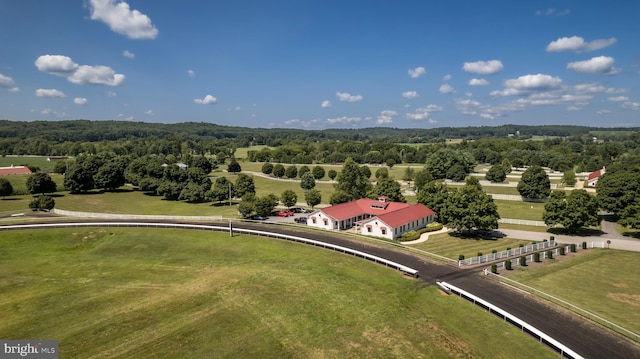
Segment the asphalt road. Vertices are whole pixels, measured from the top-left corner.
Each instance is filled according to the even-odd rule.
[[[352,248],[400,263],[418,270],[420,274],[420,280],[432,285],[437,281],[445,281],[457,286],[501,308],[534,326],[586,358],[619,358],[623,359],[640,358],[640,346],[606,328],[594,323],[566,310],[542,301],[534,296],[514,289],[484,276],[480,269],[461,269],[454,265],[438,263],[403,251],[335,236],[329,233],[302,231],[280,227],[249,224],[238,224],[236,228],[244,228],[259,229],[299,236]]]
[[[303,231],[293,228],[254,223],[235,223],[233,228],[244,228],[274,232],[304,237],[338,245],[368,253],[411,267],[419,271],[421,280],[431,285],[438,281],[445,281],[457,286],[501,308],[534,326],[586,358],[619,358],[623,359],[640,358],[640,346],[606,328],[588,321],[577,315],[538,299],[533,296],[511,288],[484,276],[479,269],[460,269],[456,265],[439,263],[402,250],[336,236],[329,232]],[[210,225],[228,226],[228,223],[206,223]]]

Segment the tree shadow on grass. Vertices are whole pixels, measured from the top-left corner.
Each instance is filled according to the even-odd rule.
[[[605,233],[600,230],[591,229],[587,228],[581,228],[577,230],[572,231],[565,228],[551,228],[546,231],[556,235],[570,235],[583,237],[596,236],[601,236]]]
[[[505,236],[503,233],[495,230],[491,231],[483,231],[473,230],[471,231],[458,231],[450,232],[450,236],[458,238],[468,240],[484,240],[495,241],[500,238],[504,238]]]
[[[210,205],[213,207],[229,207],[229,202],[214,202]],[[231,204],[233,206],[237,205],[238,203],[232,201]]]
[[[20,200],[23,198],[14,197],[10,197],[12,198],[1,198],[0,200],[5,201],[13,201]]]
[[[640,239],[640,231],[626,231],[621,233],[623,236],[638,239]]]

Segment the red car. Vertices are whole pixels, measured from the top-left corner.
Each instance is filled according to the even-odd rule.
[[[288,210],[284,211],[280,211],[276,214],[280,217],[285,217],[292,216],[295,214],[291,211]]]

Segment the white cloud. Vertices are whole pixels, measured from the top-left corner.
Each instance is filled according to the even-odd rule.
[[[621,102],[628,101],[629,99],[628,97],[624,96],[617,96],[615,97],[609,97],[607,100],[611,102]]]
[[[496,115],[489,113],[481,113],[480,116],[485,119],[492,120],[496,119],[497,118]]]
[[[135,54],[127,50],[125,50],[122,55],[127,58],[132,59],[136,58],[135,57]]]
[[[73,61],[70,57],[59,55],[43,55],[36,58],[35,65],[40,71],[60,76],[68,76],[74,73],[78,69],[79,65]]]
[[[405,117],[411,120],[418,121],[425,120],[429,118],[429,113],[434,112],[442,111],[442,107],[437,105],[431,104],[424,107],[418,108],[412,113],[407,113],[406,112]]]
[[[12,78],[8,76],[1,74],[0,75],[0,87],[9,87],[14,84],[14,82]]]
[[[474,86],[482,86],[489,85],[489,83],[487,80],[483,79],[478,79],[474,78],[469,81],[469,85]]]
[[[68,115],[64,112],[60,113],[53,110],[49,108],[42,110],[41,113],[43,115],[51,117],[65,117]]]
[[[11,92],[15,93],[20,92],[20,88],[18,87],[12,87],[11,89],[10,87],[8,91]]]
[[[134,117],[135,116],[129,115],[131,116],[125,116],[127,115],[121,113],[119,114],[118,115],[119,118],[123,118],[126,121],[133,121]]]
[[[145,111],[144,113],[149,116],[153,116],[154,113],[153,112],[150,108],[149,110]]]
[[[89,101],[85,98],[78,97],[74,98],[73,102],[78,105],[83,105],[87,103]]]
[[[110,86],[118,86],[122,84],[126,77],[125,75],[115,73],[115,71],[109,67],[105,66],[90,66],[84,65],[79,67],[75,73],[68,77],[68,81],[69,81],[75,84],[94,84]]]
[[[490,60],[488,61],[465,62],[463,66],[463,70],[472,73],[487,75],[495,74],[503,70],[503,63],[499,60]]]
[[[194,99],[194,102],[198,104],[202,104],[205,105],[210,104],[214,104],[217,102],[217,98],[209,94],[208,94],[202,99],[197,99],[199,98]]]
[[[539,16],[563,16],[567,15],[571,13],[571,9],[567,9],[560,11],[558,11],[554,8],[549,8],[545,10],[540,10],[536,11],[536,15]]]
[[[95,66],[79,65],[73,61],[70,57],[59,55],[42,55],[35,61],[35,65],[40,71],[55,75],[66,77],[68,81],[77,84],[96,84],[110,86],[119,86],[125,80],[126,76],[122,74],[117,74],[114,70],[109,67],[99,65]]]
[[[330,101],[328,100],[326,100],[322,102],[321,105],[322,108],[328,108],[332,106]]]
[[[444,76],[442,80],[444,81],[448,81],[451,80],[452,76],[449,74],[448,74]]]
[[[633,110],[640,110],[640,103],[627,101],[627,102],[622,103],[620,106],[621,108]]]
[[[527,75],[521,76],[516,79],[509,79],[504,82],[504,86],[508,89],[507,94],[514,95],[529,91],[539,91],[557,88],[562,84],[562,79],[544,74],[538,74],[532,75]]]
[[[578,36],[573,36],[571,37],[563,37],[549,43],[546,49],[547,52],[556,52],[565,51],[584,52],[593,51],[608,47],[616,43],[617,39],[616,38],[604,39],[597,39],[590,42],[585,42],[583,38]]]
[[[599,57],[594,57],[589,60],[568,63],[567,69],[571,69],[577,72],[590,74],[609,75],[613,75],[619,73],[620,71],[618,68],[614,68],[613,66],[615,59],[611,57],[603,56],[597,56]]]
[[[352,95],[348,93],[346,93],[336,92],[336,95],[339,100],[345,102],[343,101],[350,102],[355,102],[360,101],[364,98],[360,95]]]
[[[418,68],[408,70],[408,74],[409,74],[411,78],[417,78],[421,76],[426,74],[426,71],[424,67],[416,67]]]
[[[595,113],[602,116],[604,116],[610,114],[612,111],[604,109],[602,110],[600,110]]]
[[[444,85],[440,86],[439,91],[444,94],[450,94],[455,92],[454,88],[448,84],[442,84]]]
[[[409,99],[413,99],[419,97],[419,94],[415,91],[406,91],[408,92],[403,92],[402,95],[405,98]]]
[[[35,92],[37,97],[49,97],[64,98],[66,95],[62,92],[56,89],[37,89]]]
[[[109,26],[112,31],[126,36],[132,39],[155,39],[158,35],[158,30],[152,23],[150,18],[146,15],[137,10],[131,10],[128,3],[123,1],[111,0],[89,0],[92,20],[100,20]]]
[[[117,93],[112,91],[109,91],[106,93],[108,97],[117,97]]]
[[[478,111],[481,107],[483,105],[479,102],[475,100],[468,98],[464,99],[456,99],[455,102],[457,109],[462,113],[466,115],[476,115]]]
[[[357,123],[363,120],[359,117],[353,117],[341,116],[343,117],[333,118],[328,118],[327,121],[330,124],[348,124]]]
[[[382,124],[386,124],[393,123],[393,117],[398,115],[396,111],[389,110],[385,110],[381,112],[376,121],[376,124],[380,125]]]
[[[195,78],[195,72],[193,70],[189,69],[187,72],[187,74],[188,76],[193,78],[194,76]]]

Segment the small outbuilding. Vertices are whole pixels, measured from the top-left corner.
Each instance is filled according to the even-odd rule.
[[[13,166],[13,165],[9,167],[0,167],[0,176],[3,175],[28,174],[31,174],[32,172],[28,167],[24,166]]]

